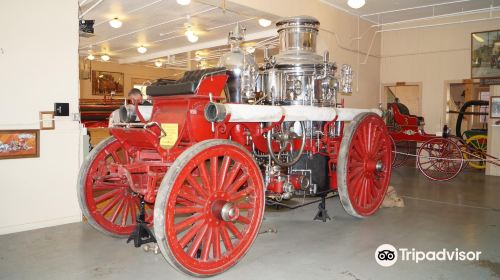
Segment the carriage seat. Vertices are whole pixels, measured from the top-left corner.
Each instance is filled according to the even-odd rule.
[[[152,96],[162,96],[181,95],[194,94],[200,82],[205,76],[222,73],[225,73],[226,68],[222,67],[215,68],[211,68],[199,70],[186,71],[181,79],[175,81],[164,79],[160,79],[156,81],[152,84],[146,88],[146,94]]]
[[[389,104],[388,108],[390,106],[394,109],[392,110],[397,110],[400,115],[403,115],[403,117],[408,117],[416,119],[416,124],[420,126],[421,125],[425,125],[425,121],[423,117],[410,114],[410,112],[407,106],[402,103],[396,102],[394,103],[389,103]]]

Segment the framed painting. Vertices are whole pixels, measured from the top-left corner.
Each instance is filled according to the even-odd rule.
[[[51,130],[55,129],[54,111],[43,111],[39,113],[40,123],[40,129],[43,130]]]
[[[0,130],[0,159],[26,158],[30,158],[39,157],[39,149],[40,151],[39,142],[39,130]]]
[[[93,70],[91,75],[92,89],[92,95],[99,95],[106,96],[104,95],[119,96],[124,96],[124,73],[120,72],[111,72],[105,71]]]
[[[500,119],[500,96],[491,96],[490,103],[490,118],[499,119]]]
[[[472,33],[471,36],[471,79],[480,78],[500,78],[500,30],[496,30],[494,31],[488,31]]]

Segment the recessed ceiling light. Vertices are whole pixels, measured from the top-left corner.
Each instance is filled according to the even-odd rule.
[[[197,42],[199,38],[198,36],[193,34],[194,35],[188,36],[187,37],[188,41],[192,43],[193,43]]]
[[[158,60],[157,59],[154,63],[155,66],[159,68],[160,67],[163,65],[162,61]]]
[[[264,18],[262,18],[258,20],[259,24],[263,27],[267,27],[271,25],[272,21]]]
[[[358,9],[364,6],[365,4],[365,0],[348,0],[347,3],[350,7],[354,9]]]
[[[137,51],[142,54],[146,53],[147,52],[147,48],[142,45],[141,46],[137,48]]]
[[[117,18],[115,18],[111,20],[110,19],[109,23],[111,27],[116,28],[120,28],[122,25],[122,21],[121,21]]]
[[[104,55],[101,55],[101,60],[105,61],[109,61],[110,60],[110,56],[106,54],[102,54]]]
[[[87,57],[87,59],[92,61],[93,60],[96,58],[91,54],[90,53]]]
[[[178,0],[176,2],[180,5],[184,5],[182,6],[189,5],[191,1],[192,0]]]

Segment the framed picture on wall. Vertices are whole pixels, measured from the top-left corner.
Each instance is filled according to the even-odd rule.
[[[500,96],[492,96],[490,100],[490,118],[500,118]]]
[[[0,159],[27,158],[39,157],[39,130],[0,130]]]
[[[92,89],[92,95],[103,95],[120,96],[124,96],[124,73],[120,72],[111,72],[105,71],[93,70],[91,75]]]
[[[479,78],[500,78],[500,30],[496,30],[494,31],[488,31],[472,33],[471,36],[471,75],[472,79]]]

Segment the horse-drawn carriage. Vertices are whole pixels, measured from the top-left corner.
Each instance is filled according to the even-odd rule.
[[[230,35],[232,51],[221,59],[222,68],[188,71],[179,81],[151,85],[147,90],[153,101],[152,111],[136,105],[134,110],[122,109],[121,121],[109,129],[112,136],[94,148],[82,166],[79,177],[78,190],[81,207],[90,225],[103,233],[117,237],[131,236],[136,240],[146,236],[147,241],[156,240],[163,255],[174,268],[194,276],[209,276],[223,272],[239,261],[256,238],[264,213],[265,199],[288,200],[297,195],[316,195],[328,190],[337,190],[344,209],[354,217],[367,217],[377,211],[384,197],[391,175],[391,140],[379,109],[344,109],[337,100],[337,93],[350,90],[351,68],[343,65],[341,76],[336,75],[336,65],[323,56],[316,55],[315,50],[319,21],[310,17],[292,17],[277,23],[280,40],[280,53],[258,72],[250,57],[239,46],[242,31],[239,27]]]
[[[425,123],[423,117],[412,115],[404,104],[397,102],[387,103],[386,123],[392,140],[394,153],[393,162],[393,167],[399,167],[406,163],[411,156],[415,156],[417,165],[421,172],[428,178],[435,181],[446,181],[454,178],[467,166],[478,169],[484,169],[487,162],[497,165],[500,165],[499,159],[487,154],[487,137],[486,130],[476,129],[461,132],[461,123],[464,116],[473,114],[482,115],[486,113],[470,113],[466,112],[469,107],[474,105],[483,106],[488,106],[488,101],[472,101],[465,104],[458,113],[459,115],[457,123],[456,136],[450,134],[450,131],[446,125],[440,134],[429,134],[424,131],[423,127]],[[417,153],[412,153],[412,147],[417,148]]]

